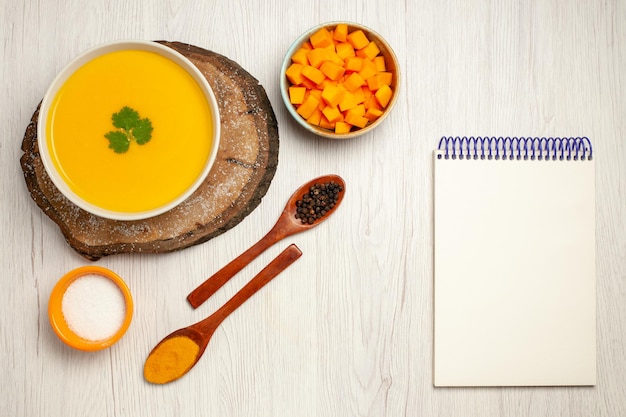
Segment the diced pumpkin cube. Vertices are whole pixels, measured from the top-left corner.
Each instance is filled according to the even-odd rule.
[[[301,104],[304,102],[305,94],[307,90],[306,87],[292,86],[289,87],[289,92],[290,102],[293,104]]]
[[[336,86],[338,85],[338,81],[329,79],[330,78],[325,78],[323,82],[318,86],[318,89],[323,90],[325,87],[330,86]],[[320,67],[320,71],[322,70]]]
[[[347,35],[347,39],[353,46],[357,50],[361,49],[368,45],[369,40],[363,31],[359,29],[359,30],[354,31]]]
[[[308,62],[304,64],[307,64],[315,68],[319,68],[323,62],[329,59],[328,52],[325,48],[315,48],[310,50],[306,53],[306,57]]]
[[[386,85],[383,85],[376,91],[375,96],[378,101],[383,108],[386,108],[390,101],[393,94],[393,93],[390,87]]]
[[[320,111],[324,108],[325,104],[322,99],[321,95],[323,91],[316,88],[311,88],[313,89],[308,89],[310,95],[314,96],[318,101],[319,102],[318,107]]]
[[[364,116],[366,112],[365,105],[362,103],[348,110],[346,113],[350,113],[357,116]]]
[[[320,109],[316,108],[313,112],[306,120],[309,123],[316,126],[319,126],[322,117],[322,113]]]
[[[363,58],[355,56],[351,56],[353,57],[349,57],[345,60],[346,64],[345,65],[346,71],[350,71],[355,72],[361,71],[361,70],[363,66]]]
[[[369,59],[365,58],[364,57],[362,67],[360,71],[358,71],[360,76],[365,80],[369,79],[369,78],[377,73],[376,67],[373,61]]]
[[[297,107],[297,113],[301,115],[305,119],[309,118],[317,108],[319,101],[315,96],[309,94],[305,101]]]
[[[345,93],[345,90],[337,86],[328,85],[323,89],[321,96],[322,100],[328,105],[336,107],[338,106]]]
[[[322,47],[320,48],[326,47],[333,44],[333,39],[331,34],[327,28],[321,28],[312,35],[311,35],[309,39],[313,48]]]
[[[307,79],[311,81],[316,85],[321,84],[324,79],[324,74],[318,69],[310,65],[305,65],[302,69],[302,75]]]
[[[320,71],[327,77],[331,80],[336,80],[344,74],[345,70],[343,66],[339,65],[334,62],[330,61],[325,61],[320,67]]]
[[[384,57],[385,56],[378,56],[373,59],[373,61],[377,70],[377,72],[385,72],[386,70],[386,63]]]
[[[335,49],[338,56],[342,58],[345,62],[346,58],[355,56],[355,52],[354,48],[350,43],[346,42],[342,42],[335,45]]]
[[[383,71],[384,72],[379,72],[378,71],[377,76],[381,77],[382,81],[382,83],[391,86],[393,79],[393,75],[391,72],[387,72]]]
[[[329,60],[343,67],[345,64],[344,59],[339,56],[335,50],[336,49],[330,50],[329,48],[328,53],[328,60]]]
[[[375,108],[371,108],[366,111],[364,117],[371,121],[374,121],[380,117],[383,113],[383,111]]]
[[[361,128],[365,127],[369,121],[369,119],[368,119],[363,116],[359,115],[351,110],[346,112],[345,118],[345,122],[346,122],[354,126]]]
[[[382,85],[386,85],[390,86],[392,79],[392,74],[388,72],[380,72],[367,79],[367,85],[370,90],[375,91],[379,89]]]
[[[366,98],[364,91],[364,87],[361,87],[356,89],[351,93],[354,95],[355,101],[359,104],[365,103],[364,102]]]
[[[344,118],[342,114],[337,107],[330,106],[326,106],[322,111],[323,114],[330,123],[334,123],[335,122],[340,121]]]
[[[356,51],[356,55],[365,58],[372,60],[376,57],[377,57],[380,52],[379,48],[375,42],[369,42],[365,47]]]
[[[335,28],[333,32],[333,39],[336,41],[340,42],[344,42],[347,40],[348,30],[348,25],[346,24],[338,24]]]
[[[348,123],[344,122],[338,122],[335,124],[335,128],[334,130],[336,134],[346,134],[350,132],[352,126]]]
[[[293,63],[299,63],[297,64],[307,65],[308,63],[307,54],[308,50],[304,48],[299,48],[294,54],[291,59]]]
[[[329,122],[327,118],[322,114],[322,116],[320,120],[319,127],[331,130],[334,130],[335,126],[335,123],[333,123]]]
[[[299,85],[303,82],[302,70],[304,66],[304,65],[296,63],[293,63],[288,67],[286,71],[286,75],[288,79],[292,84]]]
[[[343,84],[346,88],[347,90],[351,92],[355,90],[365,84],[365,81],[357,72],[350,74]]]
[[[373,93],[370,97],[366,98],[365,102],[363,103],[366,109],[366,110],[373,109],[382,110],[383,108],[378,101],[374,95]]]
[[[314,88],[309,90],[309,94],[314,96],[319,100],[321,100],[321,97],[322,91],[318,89]]]
[[[310,90],[317,88],[317,84],[307,78],[303,76],[302,77],[302,82],[299,84]]]
[[[342,99],[339,105],[339,109],[343,112],[355,107],[359,104],[353,94],[349,92],[346,92],[342,98]]]
[[[301,47],[305,49],[309,50],[313,49],[313,47],[310,42],[310,41],[306,40],[308,41],[303,42],[302,46]]]

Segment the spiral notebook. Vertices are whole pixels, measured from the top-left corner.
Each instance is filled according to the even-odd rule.
[[[551,386],[596,385],[595,293],[595,219],[594,162],[591,143],[588,138],[547,138],[443,137],[434,156],[434,386]]]

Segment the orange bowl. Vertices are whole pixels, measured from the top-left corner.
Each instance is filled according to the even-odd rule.
[[[84,266],[73,270],[64,275],[57,283],[53,289],[50,296],[48,308],[48,315],[51,326],[56,334],[65,344],[79,350],[88,351],[96,351],[109,347],[121,339],[130,325],[132,319],[133,309],[133,300],[129,289],[125,282],[115,273],[105,268],[97,266]],[[91,340],[81,337],[72,330],[68,324],[64,316],[62,306],[64,296],[70,285],[80,278],[88,275],[98,275],[108,279],[115,284],[122,294],[125,302],[125,314],[124,319],[121,325],[115,333],[109,337],[98,340]]]

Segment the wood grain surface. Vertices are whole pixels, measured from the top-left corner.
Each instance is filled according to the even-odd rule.
[[[189,416],[410,417],[421,416],[498,417],[502,416],[567,417],[626,416],[626,17],[626,2],[618,0],[497,1],[355,0],[183,1],[179,0],[39,1],[5,1],[0,9],[0,201],[2,244],[0,251],[0,348],[3,360],[0,396],[0,416]],[[126,336],[110,349],[92,354],[72,350],[58,340],[48,324],[47,305],[52,287],[65,272],[90,262],[67,245],[56,224],[37,207],[25,185],[20,164],[22,138],[35,108],[56,74],[74,57],[96,44],[128,38],[177,40],[219,53],[240,64],[263,85],[276,114],[280,133],[280,164],[261,204],[235,227],[203,244],[164,254],[123,254],[101,258],[97,264],[113,270],[125,279],[134,297],[135,315]],[[433,308],[432,151],[442,136],[587,136],[593,141],[596,161],[597,317],[597,385],[593,387],[434,389],[432,374]],[[404,83],[393,113],[372,133],[351,141],[332,141],[310,135],[291,120],[279,96],[279,71],[283,57],[293,40],[317,23],[342,19],[363,23],[384,36],[399,58]],[[262,237],[275,222],[293,190],[310,179],[333,172],[346,180],[346,193],[341,208],[321,226],[284,240],[259,256],[198,309],[191,309],[184,298],[190,291]],[[142,364],[157,342],[174,330],[196,322],[214,312],[292,242],[303,251],[302,257],[227,318],[216,331],[200,363],[179,381],[156,387],[143,381]]]
[[[81,209],[67,199],[54,185],[44,168],[39,152],[37,140],[38,108],[27,126],[22,144],[23,155],[20,160],[26,183],[32,198],[47,216],[55,222],[72,248],[89,260],[97,260],[104,256],[122,253],[164,253],[183,249],[193,245],[203,243],[235,226],[258,206],[270,185],[277,167],[279,148],[278,126],[273,109],[263,88],[256,79],[235,62],[221,55],[193,45],[161,41],[165,45],[179,52],[191,60],[207,79],[216,97],[220,113],[221,135],[219,149],[214,165],[204,181],[192,195],[178,206],[156,217],[134,221],[119,221],[102,218]]]

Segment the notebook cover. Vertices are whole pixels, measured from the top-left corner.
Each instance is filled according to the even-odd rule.
[[[596,381],[595,312],[595,221],[594,160],[570,160],[555,158],[501,159],[445,158],[445,151],[437,150],[434,162],[434,386],[521,386],[594,385]]]

